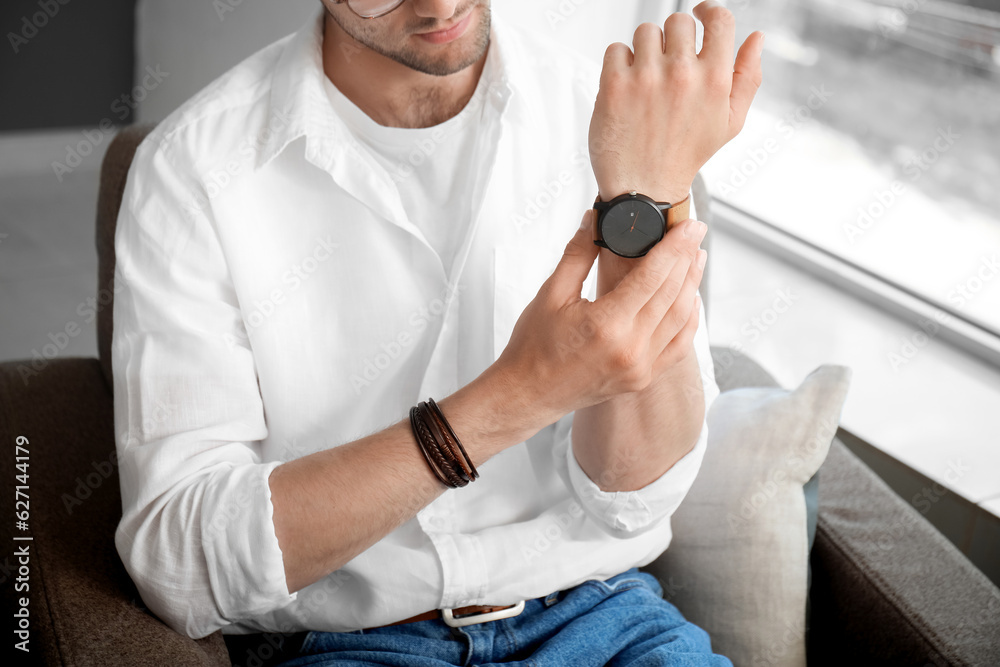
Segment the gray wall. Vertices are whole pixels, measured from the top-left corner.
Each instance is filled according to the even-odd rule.
[[[203,87],[245,58],[261,48],[300,27],[319,6],[318,0],[154,0],[138,0],[136,10],[136,74],[143,72],[147,66],[158,66],[171,73],[147,98],[139,108],[137,121],[159,121]]]
[[[130,122],[133,109],[120,96],[129,94],[133,84],[134,0],[62,0],[63,5],[57,0],[1,0],[0,5],[0,34],[3,38],[0,48],[0,132],[46,128],[97,126],[105,119],[114,124]]]

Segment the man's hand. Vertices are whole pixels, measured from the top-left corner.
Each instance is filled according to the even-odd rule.
[[[582,225],[566,247],[561,261],[517,320],[508,345],[491,370],[508,379],[508,397],[516,414],[532,413],[543,426],[568,413],[626,393],[641,391],[674,362],[674,347],[689,348],[699,319],[690,312],[701,277],[698,245],[706,232],[705,224],[691,219],[677,226],[645,256],[634,261],[633,268],[613,289],[593,302],[581,297],[582,286],[600,249],[592,243],[593,210],[586,211]]]
[[[675,203],[687,197],[693,178],[706,161],[740,131],[762,78],[760,63],[763,33],[754,33],[743,43],[733,65],[734,21],[730,12],[711,0],[695,6],[694,13],[706,26],[702,52],[695,53],[695,19],[681,12],[668,17],[662,30],[654,24],[641,24],[633,36],[634,52],[623,44],[614,44],[607,50],[589,135],[591,159],[602,200],[606,201],[633,189],[660,201]],[[682,288],[662,290],[664,316],[658,330],[675,332],[662,350],[646,387],[578,410],[574,418],[573,451],[584,472],[603,489],[617,491],[642,488],[691,451],[701,432],[705,408],[699,365],[692,346],[700,315],[695,292],[701,281],[706,251],[689,249],[691,261],[677,262],[678,274],[664,284],[676,281]],[[597,303],[631,280],[641,264],[606,251],[600,253]],[[658,252],[661,246],[678,240],[676,232],[692,221],[673,227],[648,255]]]
[[[706,0],[695,7],[693,13],[705,26],[702,52],[695,53],[695,20],[689,15],[677,12],[666,19],[663,29],[652,23],[641,24],[634,33],[634,54],[625,43],[613,43],[606,51],[600,85],[589,134],[591,160],[603,202],[634,189],[659,201],[676,202],[686,197],[695,174],[713,154],[741,130],[749,107],[762,80],[760,60],[764,33],[755,32],[742,44],[733,65],[734,25],[733,14],[713,0]]]

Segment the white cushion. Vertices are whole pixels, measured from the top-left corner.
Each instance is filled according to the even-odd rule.
[[[660,578],[665,598],[675,604],[688,620],[705,629],[711,637],[713,650],[730,658],[736,666],[804,667],[806,663],[805,632],[808,555],[806,512],[803,486],[823,464],[834,436],[850,379],[850,369],[827,364],[816,369],[793,391],[776,388],[742,388],[721,393],[708,413],[709,441],[702,468],[687,497],[672,518],[673,540],[666,552],[643,569]]]

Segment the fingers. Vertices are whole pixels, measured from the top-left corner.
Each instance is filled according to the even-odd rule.
[[[762,81],[761,58],[764,36],[762,32],[758,31],[750,35],[738,51],[734,67],[733,82],[730,97],[730,127],[738,132],[742,128],[751,103]]]
[[[698,261],[702,259],[704,250],[694,247],[685,249],[684,256],[672,270],[670,276],[636,316],[636,323],[642,325],[651,335],[651,346],[657,353],[681,327],[687,312],[679,312],[674,308],[676,303],[692,298],[700,283],[703,265],[699,266]],[[665,338],[661,335],[662,340],[657,340],[657,333],[664,329],[664,323],[672,319],[676,321],[676,326]]]
[[[650,350],[657,355],[661,354],[686,325],[690,318],[695,305],[697,292],[702,280],[707,252],[701,248],[697,253],[694,261],[689,264],[689,269],[686,275],[681,278],[679,288],[675,293],[673,298],[662,310],[662,315],[650,338]]]
[[[690,314],[680,331],[672,338],[657,358],[653,365],[653,377],[659,376],[664,370],[677,362],[685,353],[691,349],[700,322],[701,304],[701,296],[696,296],[690,309]]]
[[[635,321],[644,330],[651,333],[657,328],[672,305],[680,296],[682,289],[695,269],[695,265],[701,251],[696,244],[684,244],[679,248],[680,256],[677,262],[672,268],[670,274],[636,316]]]
[[[628,46],[620,42],[610,44],[606,50],[599,85],[600,91],[609,91],[617,87],[612,83],[618,79],[619,83],[627,74],[633,62],[633,53]],[[599,94],[598,103],[600,98]]]
[[[637,264],[619,283],[614,289],[603,297],[615,301],[629,316],[634,318],[656,293],[668,278],[675,265],[686,256],[689,263],[693,250],[705,235],[708,227],[696,220],[689,220],[675,227],[640,260]]]
[[[663,33],[658,25],[651,23],[642,23],[636,30],[633,37],[634,53],[634,65],[639,66],[653,64],[662,61],[663,51]]]
[[[580,227],[566,246],[562,257],[553,272],[543,285],[543,289],[549,289],[558,299],[565,299],[580,298],[583,283],[591,269],[600,249],[593,241],[593,223],[594,209],[588,209],[585,213]]]
[[[600,83],[601,87],[605,88],[608,77],[626,72],[633,62],[633,54],[630,48],[619,41],[608,46],[605,53]]]
[[[704,35],[702,48],[698,56],[699,60],[712,66],[724,68],[727,73],[732,69],[735,33],[735,20],[731,12],[715,0],[704,0],[693,9],[693,14],[704,24]]]
[[[664,24],[664,34],[665,52],[669,59],[686,58],[693,58],[695,54],[695,21],[690,15],[683,13],[674,13],[667,18]]]

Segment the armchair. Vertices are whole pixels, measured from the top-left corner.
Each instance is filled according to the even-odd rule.
[[[3,362],[0,366],[0,435],[11,451],[18,436],[28,438],[31,510],[28,532],[15,531],[13,520],[2,522],[2,540],[7,544],[30,546],[30,591],[26,594],[13,589],[19,566],[10,554],[0,564],[5,610],[12,615],[19,596],[30,595],[30,665],[229,665],[245,658],[247,642],[261,643],[261,637],[225,638],[220,632],[196,641],[175,633],[146,610],[114,547],[114,532],[122,512],[115,445],[110,357],[114,263],[114,231],[127,173],[135,149],[151,128],[133,125],[120,132],[110,145],[102,167],[96,238],[99,257],[98,300],[103,305],[97,318],[99,357]],[[820,471],[818,526],[812,555],[811,620],[808,653],[810,664],[983,665],[1000,663],[1000,591],[911,507],[897,496],[837,439]],[[774,379],[745,355],[713,347],[719,389],[775,385]],[[700,180],[694,193],[701,219],[708,220],[709,198]],[[893,533],[897,548],[888,551],[877,548],[877,537],[900,525]],[[13,451],[0,462],[5,481],[17,475]],[[4,516],[14,516],[14,493],[3,497]],[[33,540],[13,542],[14,532]]]

